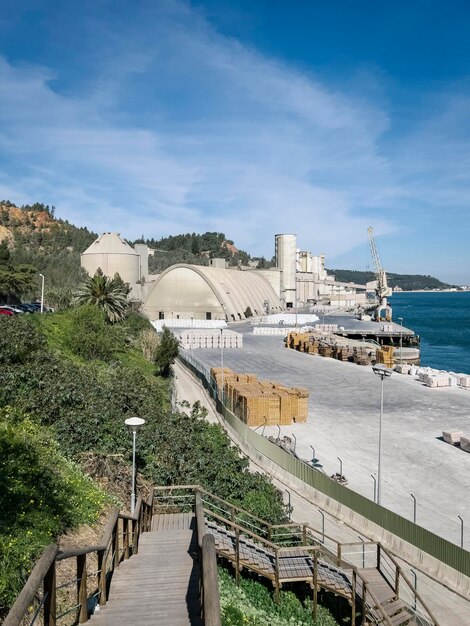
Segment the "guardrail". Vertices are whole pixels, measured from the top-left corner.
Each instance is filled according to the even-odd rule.
[[[292,455],[247,426],[226,407],[217,396],[215,381],[211,379],[210,372],[191,356],[180,351],[179,358],[182,363],[191,370],[202,383],[216,403],[217,409],[225,421],[238,436],[243,441],[284,470],[303,482],[400,538],[470,578],[470,552],[393,512],[329,478],[329,477]]]
[[[88,601],[93,598],[102,606],[106,604],[113,572],[119,566],[120,562],[138,553],[140,533],[150,530],[153,511],[153,490],[151,490],[149,498],[146,502],[139,495],[133,516],[121,513],[116,509],[111,513],[99,544],[62,552],[55,543],[45,549],[5,620],[3,626],[19,626],[32,613],[29,625],[33,626],[42,616],[42,623],[46,626],[55,626],[58,621],[68,615],[75,613],[78,623],[83,623],[89,620]],[[75,559],[77,576],[73,579],[57,585],[57,568],[59,563],[69,559]],[[76,604],[61,611],[57,611],[58,601],[58,591],[67,589],[76,585]],[[87,566],[93,556],[97,568],[90,573]],[[93,592],[90,596],[89,589],[92,579],[96,579]]]

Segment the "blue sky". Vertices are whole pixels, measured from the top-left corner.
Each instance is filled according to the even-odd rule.
[[[0,7],[0,197],[20,204],[38,201],[57,206],[57,215],[96,231],[117,230],[128,238],[214,230],[225,232],[240,247],[256,255],[272,256],[274,233],[296,231],[300,248],[327,254],[327,266],[363,269],[371,265],[366,229],[374,225],[383,264],[389,271],[432,274],[451,282],[470,283],[470,4],[466,1],[351,1],[202,0],[191,3],[173,0],[49,0],[2,0]]]

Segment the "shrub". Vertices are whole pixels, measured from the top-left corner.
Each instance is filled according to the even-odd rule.
[[[0,363],[6,363],[10,364],[23,363],[35,352],[45,347],[46,343],[45,337],[25,315],[17,315],[12,318],[5,316],[0,316]]]
[[[172,373],[171,366],[178,355],[179,345],[178,341],[168,328],[164,326],[160,339],[159,345],[156,351],[154,360],[156,368],[156,373],[167,379]]]
[[[87,477],[80,470],[78,466],[63,457],[56,443],[47,432],[17,411],[7,408],[0,411],[0,617],[4,614],[18,593],[28,576],[34,560],[48,544],[53,542],[62,531],[80,524],[94,522],[108,499],[104,493]]]
[[[115,342],[117,338],[117,334],[113,332],[114,329],[107,323],[105,314],[103,310],[91,304],[80,306],[70,312],[70,330],[66,343],[70,350],[76,355],[86,359],[99,359],[105,361],[111,358],[116,347]]]

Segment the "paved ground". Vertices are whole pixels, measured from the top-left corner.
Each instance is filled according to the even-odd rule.
[[[420,572],[415,572],[405,562],[398,560],[401,566],[412,581],[415,574],[419,592],[442,626],[468,626],[468,602]],[[273,482],[284,494],[286,505],[289,499],[293,508],[292,520],[298,522],[307,522],[319,530],[323,528],[325,533],[343,542],[354,542],[361,538],[367,540],[365,536],[359,536],[357,532],[327,513],[322,513],[315,504],[299,494],[293,489],[289,489],[289,498],[284,484],[274,478]],[[175,366],[178,401],[185,400],[191,403],[198,401],[208,409],[208,420],[213,423],[221,422],[221,418],[214,409],[213,403],[199,381],[189,373],[187,369],[178,363]],[[361,565],[363,556],[360,547],[349,551],[355,550],[355,554],[348,553],[347,557],[357,565]],[[364,554],[366,566],[370,565],[370,559],[375,559],[375,551],[370,553],[366,550]],[[264,468],[251,462],[250,466],[253,471],[264,471]]]
[[[457,388],[429,389],[408,376],[396,374],[384,382],[384,406],[382,472],[382,504],[412,520],[413,514],[412,492],[417,500],[417,522],[455,543],[460,543],[460,515],[468,526],[464,538],[464,546],[470,549],[470,501],[468,497],[470,482],[470,455],[439,440],[442,430],[457,429],[470,435],[470,392]],[[281,435],[297,436],[297,451],[303,458],[312,459],[312,444],[320,464],[328,475],[339,472],[341,457],[345,474],[351,488],[373,500],[374,482],[371,474],[377,473],[380,381],[369,368],[285,349],[281,337],[254,336],[250,324],[233,325],[234,330],[244,331],[244,348],[224,350],[224,365],[236,371],[254,373],[263,378],[291,385],[307,387],[310,391],[308,423],[281,427]],[[193,355],[207,367],[220,366],[220,351],[209,350],[193,350]],[[278,434],[277,426],[265,429],[265,434]]]

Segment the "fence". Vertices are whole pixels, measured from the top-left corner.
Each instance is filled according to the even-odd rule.
[[[195,374],[216,400],[218,409],[225,421],[238,435],[245,442],[281,468],[313,488],[355,512],[466,576],[470,577],[470,552],[403,517],[373,502],[367,498],[338,483],[289,453],[248,427],[224,406],[217,397],[215,383],[211,379],[210,372],[191,356],[180,352],[180,360]]]

